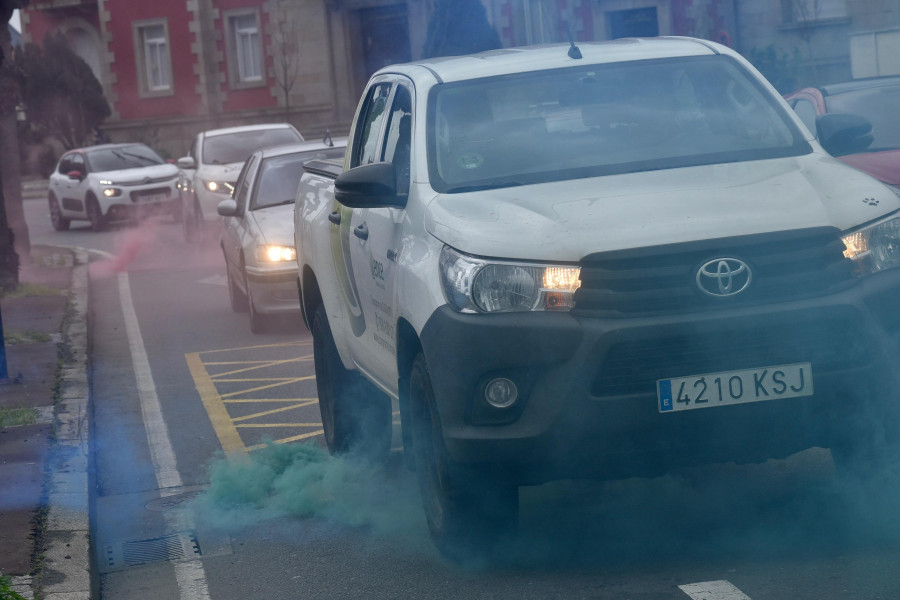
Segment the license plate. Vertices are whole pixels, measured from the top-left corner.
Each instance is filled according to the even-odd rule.
[[[783,365],[658,380],[657,385],[659,412],[671,412],[704,408],[726,405],[807,396],[814,394],[811,363],[799,363],[788,365]]]
[[[141,203],[149,203],[164,202],[168,200],[167,194],[163,193],[149,193],[138,196],[138,198]]]

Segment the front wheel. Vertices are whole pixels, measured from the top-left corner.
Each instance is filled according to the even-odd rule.
[[[243,312],[247,312],[248,308],[248,298],[245,292],[239,289],[233,276],[227,258],[225,260],[227,284],[230,304],[232,310],[237,313]]]
[[[90,194],[86,199],[87,214],[93,231],[98,232],[104,231],[107,227],[108,223],[107,219],[103,214],[97,199]]]
[[[257,311],[249,285],[245,275],[244,279],[246,292],[247,306],[249,316],[251,333],[258,334],[266,333],[270,329],[271,325],[272,316],[261,313]]]
[[[49,197],[49,208],[52,226],[55,231],[64,231],[69,229],[70,224],[70,220],[62,216],[61,208],[55,196],[52,193]]]
[[[191,202],[188,206],[182,208],[182,219],[181,217],[182,230],[185,241],[189,243],[194,242],[198,237],[198,231],[197,218],[195,206],[195,202]]]
[[[518,518],[518,486],[494,482],[485,474],[454,461],[445,447],[440,419],[436,406],[432,383],[424,355],[420,353],[413,362],[410,380],[410,397],[414,455],[418,480],[428,526],[434,543],[443,554],[454,560],[465,560],[489,551],[516,529]]]
[[[391,403],[388,397],[357,373],[344,367],[334,342],[324,307],[320,305],[315,312],[312,324],[314,363],[322,422],[326,444],[332,454],[352,452],[362,455],[375,462],[385,459],[389,452],[392,432]]]

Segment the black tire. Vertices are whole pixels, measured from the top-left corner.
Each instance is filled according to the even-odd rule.
[[[170,210],[170,214],[174,223],[181,223],[183,219],[183,206],[180,200],[176,202],[173,202]]]
[[[373,462],[383,461],[389,455],[392,430],[391,402],[388,397],[356,372],[344,368],[333,339],[324,308],[321,304],[315,311],[312,323],[314,362],[320,409],[326,444],[331,454],[355,453]]]
[[[248,298],[245,292],[238,288],[232,274],[230,266],[226,258],[225,262],[226,268],[227,285],[228,289],[230,304],[232,310],[237,313],[248,312]]]
[[[88,195],[85,199],[88,218],[91,224],[91,227],[94,232],[106,231],[108,224],[108,219],[103,215],[99,204],[96,198],[92,195]]]
[[[197,230],[195,204],[193,200],[188,207],[182,209],[182,216],[181,220],[182,226],[182,230],[184,238],[187,243],[191,243],[197,240]]]
[[[61,209],[56,197],[51,193],[48,200],[49,202],[49,208],[52,226],[55,231],[64,231],[69,229],[70,225],[70,220],[62,216]]]
[[[249,284],[246,277],[246,273],[244,273],[244,278],[247,303],[247,309],[249,314],[250,328],[252,333],[257,334],[267,333],[271,328],[272,320],[272,315],[268,315],[257,311],[253,299]]]
[[[432,383],[424,355],[420,353],[413,363],[410,379],[410,396],[413,444],[417,475],[427,522],[434,543],[445,556],[457,561],[489,558],[495,547],[515,531],[518,520],[518,486],[494,482],[484,473],[455,462],[449,454],[444,443],[440,419],[435,403]]]

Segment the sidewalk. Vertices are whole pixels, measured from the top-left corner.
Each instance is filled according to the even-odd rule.
[[[12,577],[13,589],[26,598],[83,600],[91,597],[88,502],[87,257],[84,251],[35,245],[32,252],[33,265],[22,269],[20,292],[0,299],[9,379],[0,385],[0,573]]]

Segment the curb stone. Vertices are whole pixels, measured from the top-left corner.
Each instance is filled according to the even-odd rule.
[[[63,334],[69,353],[59,378],[59,398],[55,412],[55,438],[51,451],[48,479],[48,517],[44,535],[44,560],[41,574],[38,578],[39,595],[46,600],[91,600],[89,501],[88,488],[89,439],[88,417],[89,393],[87,369],[88,261],[87,250],[72,247],[75,258],[69,297],[70,313],[66,320]]]

